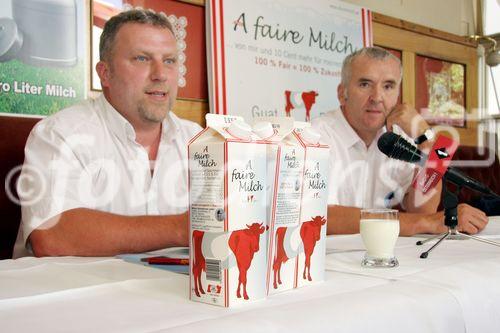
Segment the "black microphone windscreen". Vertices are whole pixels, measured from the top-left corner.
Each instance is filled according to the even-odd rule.
[[[403,137],[392,132],[387,132],[381,135],[377,143],[379,150],[387,156],[391,158],[412,163],[418,163],[423,165],[428,156],[410,143]],[[453,168],[449,167],[445,174],[446,180],[460,186],[465,186],[481,193],[498,197],[500,197],[485,185]]]
[[[403,138],[403,137],[392,132],[386,132],[378,139],[377,145],[380,151],[389,157],[395,159],[405,161],[412,163],[417,163],[422,161],[426,156],[417,148]]]
[[[392,132],[385,132],[387,133],[382,134],[379,139],[377,143],[378,148],[381,152],[390,157],[390,155],[393,149],[395,144],[399,137],[398,135]]]

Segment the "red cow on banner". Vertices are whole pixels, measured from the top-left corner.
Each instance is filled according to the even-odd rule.
[[[304,248],[305,260],[303,275],[303,279],[306,279],[306,269],[307,271],[307,280],[312,281],[310,271],[311,255],[313,254],[316,243],[320,239],[321,235],[321,227],[326,223],[326,219],[321,216],[316,216],[309,221],[303,222],[301,226],[300,233]]]
[[[206,265],[205,258],[202,252],[202,244],[204,233],[203,231],[195,230],[192,234],[192,246],[193,254],[192,271],[194,279],[195,288],[195,292],[196,296],[200,297],[200,293],[205,294],[202,286],[201,279],[201,275],[203,271],[206,271]]]
[[[277,289],[277,283],[282,284],[280,273],[281,265],[286,262],[289,258],[287,256],[284,246],[284,240],[287,229],[287,227],[281,227],[276,230],[276,243],[275,254],[273,262],[273,271],[274,275],[273,284],[274,289]],[[276,281],[278,278],[278,282]]]
[[[306,121],[310,121],[310,111],[313,105],[315,104],[318,93],[314,91],[304,92],[294,92],[287,90],[285,92],[286,105],[285,106],[286,117],[290,117],[290,111],[296,108],[304,107],[306,111]]]
[[[243,285],[243,295],[245,300],[249,299],[246,288],[247,278],[247,272],[251,264],[255,253],[259,251],[260,236],[268,228],[262,226],[262,223],[254,223],[251,225],[247,225],[247,229],[233,231],[229,239],[229,245],[236,258],[239,274],[237,292],[237,297],[241,299],[240,286]]]

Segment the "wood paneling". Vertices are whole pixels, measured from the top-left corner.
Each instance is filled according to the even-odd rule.
[[[402,84],[403,92],[403,101],[412,105],[415,105],[416,98],[415,95],[415,53],[408,51],[404,50],[402,51],[403,55],[402,59],[403,67],[403,80]]]
[[[433,38],[436,38],[464,45],[466,46],[477,47],[477,42],[473,39],[468,37],[464,37],[456,35],[446,32],[424,26],[414,23],[406,21],[374,12],[373,15],[373,21],[379,23],[386,25],[395,27],[399,29],[418,33],[422,35],[426,35]]]
[[[174,105],[173,112],[180,117],[186,119],[196,122],[201,126],[205,128],[205,114],[209,112],[208,102],[186,100],[178,99]]]

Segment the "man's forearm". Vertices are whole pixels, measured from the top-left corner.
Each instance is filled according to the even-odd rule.
[[[442,187],[442,183],[440,180],[437,185],[426,194],[422,194],[421,189],[416,189],[412,186],[408,193],[405,197],[404,204],[406,212],[411,213],[422,213],[431,214],[436,212],[440,202],[441,198]]]
[[[425,233],[435,234],[446,231],[446,227],[444,226],[444,222],[443,211],[435,213],[430,214],[426,213],[409,213],[401,212],[399,213],[400,225],[400,236],[412,236],[416,234],[420,234]]]
[[[123,216],[89,209],[79,208],[67,211],[51,219],[32,232],[29,239],[36,256],[111,256],[121,253],[135,253],[149,251],[171,246],[187,246],[189,229],[187,213],[178,215],[164,216]]]
[[[355,207],[351,207],[335,205],[328,205],[327,234],[350,234],[359,233],[360,209]]]
[[[400,236],[411,236],[420,233],[437,233],[446,231],[443,221],[443,212],[439,212],[431,214],[423,213],[409,213],[399,212],[400,228]],[[328,205],[328,213],[327,234],[348,234],[359,233],[360,217],[360,208],[332,205]]]

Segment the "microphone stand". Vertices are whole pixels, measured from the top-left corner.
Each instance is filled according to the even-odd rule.
[[[435,248],[444,240],[452,236],[456,236],[457,235],[462,236],[468,239],[472,239],[489,244],[500,247],[500,243],[488,240],[483,238],[462,233],[457,230],[458,220],[458,212],[457,208],[458,204],[458,195],[461,188],[459,184],[456,184],[456,191],[453,192],[447,188],[448,181],[445,173],[442,179],[443,181],[443,191],[444,191],[442,200],[444,208],[445,224],[448,228],[447,232],[435,236],[422,241],[418,241],[415,245],[422,245],[433,240],[440,239],[426,251],[420,254],[420,258],[424,259],[428,257],[429,253]]]

